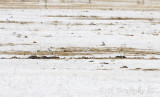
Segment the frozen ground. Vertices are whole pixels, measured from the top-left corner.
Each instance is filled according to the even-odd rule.
[[[112,6],[113,2],[103,2],[104,6],[98,5],[103,3],[95,1],[91,4],[77,4],[73,5],[62,3],[52,4],[48,4],[48,9],[43,8],[41,9],[20,9],[22,6],[28,8],[25,6],[31,7],[28,2],[16,5],[18,3],[1,3],[0,8],[8,8],[6,9],[0,9],[0,97],[160,97],[160,47],[159,43],[160,39],[160,23],[159,2],[155,3],[155,0],[153,0],[155,6],[147,4],[145,5],[141,5],[129,4],[123,1],[115,4],[115,6]],[[123,10],[118,4],[128,5],[128,9]],[[41,57],[46,59],[31,59],[36,56]],[[47,59],[47,57],[57,56],[57,59]],[[8,9],[13,6],[16,9]],[[37,7],[33,3],[32,7]],[[43,5],[43,2],[38,5]],[[62,8],[57,7],[62,5]]]

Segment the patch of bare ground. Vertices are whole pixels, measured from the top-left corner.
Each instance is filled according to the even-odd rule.
[[[22,3],[16,2],[18,3],[13,2],[15,3],[7,2],[1,2],[0,4],[0,8],[3,9],[94,9],[98,10],[96,9],[107,10],[136,10],[151,11],[155,10],[155,11],[159,10],[160,6],[158,5],[141,5],[133,3],[120,5],[121,4],[111,4],[107,3],[103,4],[85,3],[70,3],[66,4],[62,3],[54,4],[48,4],[46,7],[45,3],[26,3],[20,2]],[[116,0],[116,3],[119,3],[119,1],[117,2]],[[113,0],[112,3],[115,3]],[[108,2],[110,2],[109,0]],[[129,2],[131,2],[130,0]]]
[[[151,21],[156,20],[160,20],[160,18],[136,18],[122,17],[111,17],[105,18],[97,16],[89,16],[81,15],[77,16],[69,15],[47,15],[43,17],[59,17],[68,18],[66,17],[71,18],[86,20],[146,20]]]
[[[52,21],[51,24],[54,25],[64,25],[71,26],[75,26],[88,25],[96,25],[94,26],[99,25],[115,25],[117,24],[109,23],[91,23],[93,22],[89,23],[83,23],[79,22],[73,23],[69,22],[67,23],[63,23],[60,21]],[[102,29],[95,29],[95,31],[100,31]],[[130,34],[129,36],[135,36],[131,34]],[[126,36],[127,36],[127,35],[126,34]]]
[[[0,21],[0,23],[11,23],[24,24],[30,24],[34,22],[21,21]]]
[[[160,52],[159,51],[145,50],[138,49],[134,48],[122,47],[110,47],[96,48],[80,47],[68,47],[64,48],[54,48],[57,50],[49,51],[37,51],[39,52],[35,51],[1,51],[0,54],[13,55],[51,55],[55,54],[59,56],[68,56],[85,55],[90,55],[101,54],[116,53],[120,53],[120,52],[125,54],[126,55],[132,55],[136,56],[141,55],[151,55],[149,54],[156,55],[160,55]],[[19,44],[7,43],[9,44],[5,44],[10,46],[19,45],[33,45],[31,44]],[[120,59],[127,58],[124,56],[116,56],[113,58]],[[149,58],[152,59],[156,59],[154,58]],[[136,58],[135,56],[134,58]]]
[[[123,67],[119,67],[122,68],[128,68],[128,66],[121,66]]]
[[[125,34],[125,36],[135,36],[132,34]]]
[[[9,43],[5,44],[0,44],[0,46],[11,46],[24,45],[34,45],[32,44],[24,44],[26,43],[22,44],[16,44],[12,43]]]
[[[72,57],[69,59],[138,59],[149,60],[142,57],[132,57],[122,58],[110,57],[88,57],[82,56],[84,57],[80,57],[76,58],[78,57],[74,58],[76,57]]]
[[[160,22],[158,21],[152,21],[151,24],[154,25],[160,24]]]
[[[130,69],[133,70],[141,70],[141,68],[136,68],[134,69]]]
[[[84,17],[86,18],[82,17],[79,17],[75,19],[88,20],[146,20],[151,21],[156,20],[160,20],[160,18],[136,18],[122,17],[116,17],[106,18],[94,16],[95,17],[91,16],[86,17],[88,16]]]
[[[55,56],[48,57],[46,56],[29,56],[28,59],[59,59],[59,57]]]
[[[151,69],[146,69],[140,68],[137,68],[133,69],[129,69],[131,70],[140,71],[138,70],[145,71],[160,71],[160,69],[153,68]]]
[[[102,64],[108,64],[110,63],[104,62],[99,63]]]
[[[148,58],[151,60],[158,60],[158,58],[157,58],[153,56],[153,57]]]
[[[110,69],[96,69],[99,70],[112,70]]]
[[[160,71],[160,69],[143,69],[143,71]]]
[[[122,0],[92,0],[92,2],[105,2],[103,3],[108,2],[125,2],[132,3],[136,3],[136,1],[132,1]]]

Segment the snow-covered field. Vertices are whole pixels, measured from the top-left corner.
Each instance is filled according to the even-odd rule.
[[[57,4],[62,6],[64,8],[52,8],[52,4],[48,5],[49,9],[41,8],[43,9],[22,9],[18,8],[12,9],[6,9],[7,7],[0,3],[1,10],[0,8],[0,97],[160,97],[160,47],[159,43],[160,39],[160,13],[158,7],[148,7],[144,5],[139,5],[138,10],[131,5],[131,9],[121,9],[109,7],[106,10],[99,6],[96,8],[68,8],[69,4]],[[94,6],[99,3],[96,1]],[[158,6],[158,0],[156,4]]]
[[[12,60],[0,60],[1,64],[0,65],[0,96],[3,97],[11,97],[9,96],[16,97],[48,97],[52,96],[57,97],[159,97],[160,93],[160,75],[159,71],[151,71],[146,69],[155,68],[159,68],[159,60],[153,60],[155,61],[149,60],[144,61],[142,60],[114,60],[116,61],[111,60],[27,60],[19,60],[14,59]],[[147,70],[133,70],[136,68],[141,68]],[[128,66],[128,68],[119,68],[123,66]],[[109,64],[102,64],[103,61]],[[95,61],[91,63],[90,61]]]

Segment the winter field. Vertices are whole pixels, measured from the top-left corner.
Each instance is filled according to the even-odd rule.
[[[0,2],[0,97],[160,97],[160,44],[159,46],[160,38],[160,0],[145,1],[144,5],[139,4],[135,1],[123,0],[120,1],[116,0],[111,1],[107,0],[93,0],[92,3],[48,3],[47,5],[44,3],[30,3]]]

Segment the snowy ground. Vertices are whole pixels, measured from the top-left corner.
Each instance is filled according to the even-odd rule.
[[[159,2],[157,0],[157,6],[147,8],[148,4],[143,6],[139,5],[137,10],[131,7],[132,10],[113,8],[101,9],[89,8],[75,8],[70,9],[64,8],[65,5],[69,7],[69,4],[58,4],[58,6],[63,5],[63,8],[53,9],[10,9],[0,9],[0,97],[75,97],[160,97],[160,47],[159,43],[160,39],[160,14],[157,8]],[[33,55],[42,57],[46,56],[48,57],[56,56],[61,58],[53,59],[28,59],[28,57]],[[0,4],[0,7],[8,8],[7,5]],[[117,56],[126,56],[126,58],[117,58]],[[103,3],[95,0],[95,4]],[[51,3],[49,8],[53,7]]]
[[[1,46],[1,49],[8,50],[25,50],[39,49],[43,49],[51,47],[65,47],[69,46],[78,47],[97,47],[103,41],[105,42],[107,47],[119,47],[123,44],[126,44],[126,46],[136,48],[152,49],[159,50],[160,48],[158,41],[160,41],[159,35],[160,31],[160,17],[159,19],[160,13],[153,11],[145,11],[147,12],[139,11],[119,11],[97,10],[67,10],[53,9],[43,10],[45,9],[39,10],[27,10],[17,9],[13,10],[1,9],[0,12],[0,32],[1,36],[0,40],[2,45],[11,43],[15,44],[24,44],[24,45],[14,46],[9,47]],[[25,44],[33,44],[34,40],[38,44],[25,46],[25,49],[24,48]]]
[[[159,71],[157,71],[131,70],[136,68],[149,69],[159,68],[159,61],[154,61],[146,60],[148,61],[137,60],[80,60],[0,60],[1,65],[0,66],[1,71],[0,72],[0,96],[3,97],[11,97],[9,96],[16,97],[46,97],[50,96],[59,97],[160,97],[160,75]],[[123,66],[127,66],[129,68],[119,68]],[[102,64],[103,61],[109,64]],[[90,61],[95,61],[91,63]]]
[[[12,9],[14,10],[8,9],[0,9],[0,35],[1,33],[0,40],[0,50],[1,54],[9,52],[14,52],[13,54],[17,54],[16,52],[19,51],[24,52],[22,51],[30,52],[43,51],[41,52],[48,51],[57,51],[61,48],[99,48],[112,48],[111,50],[114,48],[132,48],[136,49],[134,53],[133,52],[130,54],[137,54],[136,51],[147,51],[144,53],[138,52],[139,56],[148,56],[148,51],[155,53],[149,53],[149,56],[159,58],[160,52],[160,47],[159,43],[160,39],[160,17],[159,19],[160,14],[156,11],[128,11],[118,10],[120,11],[114,10],[89,10],[87,9],[83,10],[75,9],[77,10],[72,9],[68,10],[69,9],[40,9],[42,10],[34,9]],[[116,53],[119,53],[118,49]],[[102,52],[96,52],[98,54]],[[105,45],[102,44],[105,43]]]

